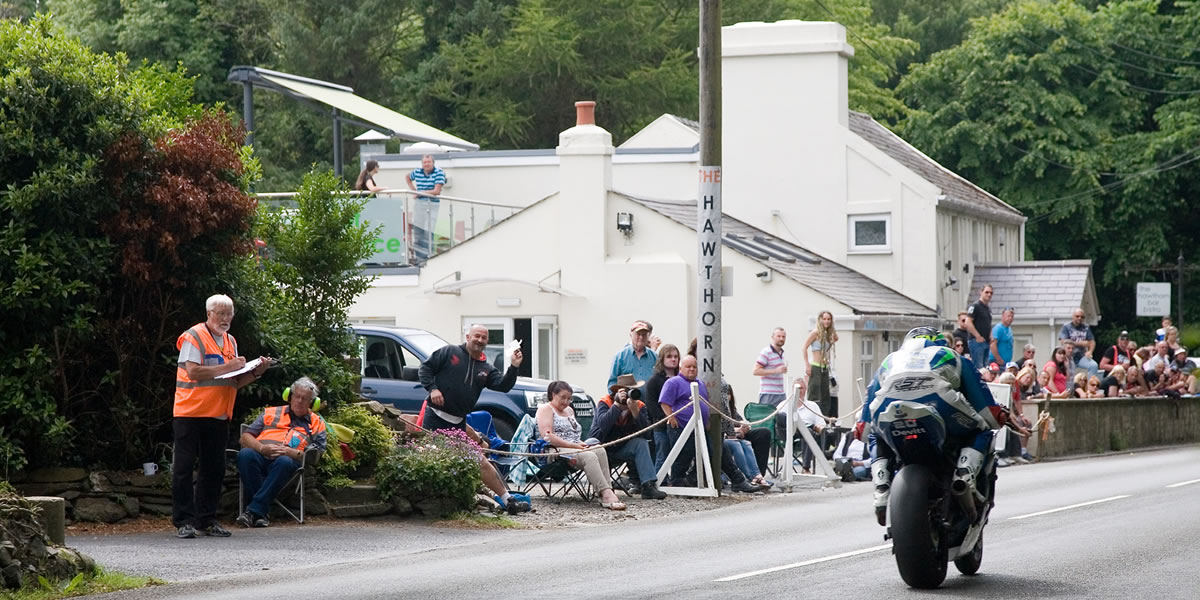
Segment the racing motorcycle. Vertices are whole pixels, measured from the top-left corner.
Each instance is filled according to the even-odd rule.
[[[973,491],[964,481],[953,479],[959,450],[946,444],[946,429],[942,418],[934,408],[917,402],[897,401],[888,406],[878,424],[876,433],[895,453],[899,470],[893,477],[887,513],[889,524],[885,538],[893,540],[893,551],[901,577],[909,585],[916,588],[936,588],[944,581],[949,561],[964,575],[973,575],[979,570],[983,556],[983,530],[994,502],[996,475],[995,436],[981,464]]]

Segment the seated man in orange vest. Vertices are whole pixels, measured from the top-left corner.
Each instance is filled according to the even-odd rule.
[[[284,392],[283,398],[289,403],[285,406],[268,407],[248,428],[241,436],[242,449],[238,453],[238,469],[244,492],[251,500],[247,509],[235,519],[244,527],[268,527],[270,506],[282,488],[302,464],[304,453],[310,446],[324,450],[327,439],[326,423],[314,410],[320,407],[319,389],[309,377],[300,377]]]

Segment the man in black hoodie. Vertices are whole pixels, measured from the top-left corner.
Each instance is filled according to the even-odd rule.
[[[473,410],[484,387],[504,393],[510,391],[516,383],[519,367],[524,360],[520,348],[515,349],[511,357],[511,365],[503,376],[486,358],[483,351],[488,341],[488,330],[480,325],[472,325],[468,331],[465,344],[457,346],[447,345],[437,350],[419,367],[419,382],[429,393],[422,428],[429,430],[450,429],[467,430],[466,415]],[[529,504],[512,498],[495,468],[485,459],[480,463],[483,481],[501,500],[511,514],[529,510]]]

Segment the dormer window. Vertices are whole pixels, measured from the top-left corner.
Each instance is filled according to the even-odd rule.
[[[850,253],[891,253],[891,237],[890,214],[869,214],[867,215],[852,215],[848,216],[849,226],[848,236]]]

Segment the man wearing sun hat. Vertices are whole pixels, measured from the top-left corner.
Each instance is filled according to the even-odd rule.
[[[641,398],[640,388],[646,383],[630,374],[621,374],[609,388],[610,393],[599,399],[589,435],[600,443],[606,443],[626,437],[649,426],[649,417]],[[635,486],[644,499],[663,499],[667,494],[657,488],[656,473],[648,442],[644,434],[607,448],[607,452],[613,464],[628,463],[630,480],[639,484]],[[638,491],[630,490],[631,494]]]
[[[655,351],[662,341],[652,335],[653,328],[651,324],[644,320],[635,320],[630,327],[630,343],[620,350],[613,359],[607,384],[610,387],[614,385],[621,374],[630,374],[635,377],[637,381],[647,381],[653,374],[653,369],[657,359]]]

